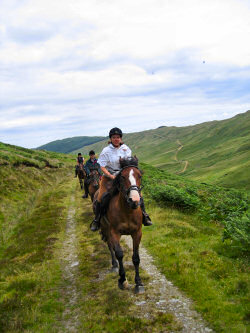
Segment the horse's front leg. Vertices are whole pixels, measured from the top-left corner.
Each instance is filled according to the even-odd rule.
[[[121,247],[119,242],[121,236],[114,233],[111,233],[111,240],[115,255],[119,263],[119,275],[120,277],[118,281],[118,287],[121,289],[127,289],[128,287],[128,282],[127,282],[124,268],[123,263],[123,251]]]
[[[144,292],[144,288],[139,274],[139,266],[140,262],[139,251],[139,245],[141,240],[142,234],[141,230],[136,233],[132,235],[133,243],[133,254],[132,259],[135,269],[135,282],[136,286],[135,287],[135,291],[136,293],[140,293]]]
[[[108,241],[108,245],[111,256],[112,264],[112,271],[117,272],[118,272],[118,263],[116,259],[114,251],[110,242],[111,241]]]

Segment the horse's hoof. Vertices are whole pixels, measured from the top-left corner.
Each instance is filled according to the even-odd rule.
[[[142,285],[136,285],[134,289],[135,294],[143,294],[145,291],[144,286]]]
[[[119,268],[117,267],[112,267],[111,270],[111,272],[116,273],[120,272],[119,271]]]
[[[128,289],[129,287],[129,285],[127,279],[122,283],[119,281],[118,282],[118,287],[122,290]]]

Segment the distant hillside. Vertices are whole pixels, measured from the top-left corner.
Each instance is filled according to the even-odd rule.
[[[227,187],[250,189],[250,175],[249,171],[250,163],[250,110],[232,118],[224,120],[207,122],[193,126],[181,127],[160,127],[156,129],[124,135],[124,140],[131,148],[141,161],[166,170],[172,173],[181,174],[191,179],[221,185]],[[88,146],[82,147],[82,152],[86,154],[90,149],[94,149],[98,154],[107,143],[107,139]]]
[[[104,139],[104,137],[98,136],[99,137],[80,136],[79,137],[65,138],[67,139],[58,140],[48,143],[37,148],[36,149],[56,152],[63,153],[69,153],[73,150],[81,149],[83,147],[87,145],[93,144]]]
[[[4,166],[11,167],[31,167],[42,170],[45,169],[57,169],[66,167],[70,165],[74,165],[75,160],[74,156],[62,154],[61,153],[41,151],[29,149],[13,145],[0,142],[0,167],[6,167]]]

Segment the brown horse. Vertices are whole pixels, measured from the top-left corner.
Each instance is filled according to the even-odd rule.
[[[90,174],[88,180],[88,192],[91,198],[91,199],[93,203],[94,196],[99,187],[100,176],[99,175],[98,171],[95,169],[90,169]]]
[[[143,292],[144,288],[139,273],[139,265],[140,261],[139,252],[139,246],[142,235],[142,211],[140,207],[141,199],[141,172],[138,168],[138,159],[135,157],[127,159],[120,159],[121,170],[118,174],[113,182],[111,192],[111,196],[108,207],[105,214],[101,219],[101,232],[103,240],[107,241],[108,246],[112,257],[112,268],[114,269],[118,266],[115,257],[119,263],[119,277],[118,284],[119,288],[124,289],[128,287],[128,285],[123,264],[123,251],[120,245],[120,239],[122,235],[131,235],[133,242],[133,254],[132,259],[135,269],[135,292]]]
[[[81,189],[83,189],[83,179],[87,178],[86,177],[86,172],[84,168],[83,164],[80,164],[77,170],[77,174],[79,181]]]

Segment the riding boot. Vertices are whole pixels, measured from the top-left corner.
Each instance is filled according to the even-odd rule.
[[[88,198],[88,186],[84,180],[84,186],[85,194],[81,197],[84,198]]]
[[[74,176],[76,179],[77,175],[77,169],[75,169],[75,176]]]
[[[152,224],[152,222],[148,214],[146,213],[145,209],[144,200],[142,196],[141,198],[141,205],[140,205],[142,210],[143,216],[143,220],[142,222],[144,226],[151,226]]]
[[[91,231],[97,231],[100,227],[101,210],[101,203],[97,201],[96,200],[95,216],[95,217],[90,226]]]

